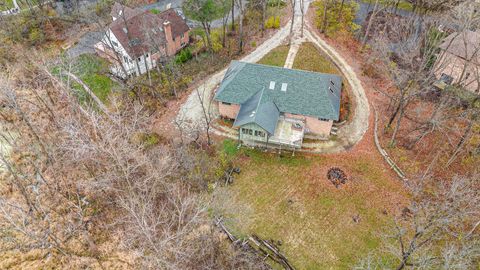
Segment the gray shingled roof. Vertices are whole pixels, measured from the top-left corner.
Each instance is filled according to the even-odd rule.
[[[338,75],[320,73],[255,64],[236,61],[232,61],[220,86],[215,96],[215,100],[230,103],[242,105],[254,95],[262,89],[269,94],[262,96],[265,101],[270,101],[274,103],[280,112],[284,112],[334,120],[339,120],[340,97],[342,80]],[[275,82],[274,89],[270,89],[271,82]],[[282,84],[286,85],[286,91],[282,91]]]
[[[258,125],[264,129],[270,134],[274,134],[280,113],[277,107],[273,102],[269,100],[267,90],[262,89],[256,93],[250,98],[241,105],[239,112],[234,123],[234,126],[237,127],[245,125],[245,124],[254,123]]]

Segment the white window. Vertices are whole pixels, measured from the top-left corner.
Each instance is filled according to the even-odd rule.
[[[272,90],[276,89],[275,88],[275,81],[270,81],[269,89]]]
[[[288,84],[286,83],[282,83],[281,87],[281,91],[286,92],[287,90],[287,88]]]

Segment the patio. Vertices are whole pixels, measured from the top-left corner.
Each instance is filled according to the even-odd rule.
[[[268,142],[273,144],[284,145],[291,147],[297,148],[301,148],[304,135],[305,131],[305,123],[300,120],[288,118],[281,116],[278,121],[277,124],[274,135],[270,137]]]

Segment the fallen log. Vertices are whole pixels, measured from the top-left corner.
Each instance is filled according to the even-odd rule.
[[[279,248],[272,242],[262,239],[256,235],[252,235],[243,240],[241,246],[250,250],[256,253],[260,256],[262,256],[264,260],[268,258],[270,259],[287,270],[293,270],[295,269],[290,263],[286,257],[281,253]],[[227,236],[233,244],[237,245],[240,240],[235,237],[226,227],[223,223],[221,218],[216,217],[216,224]]]

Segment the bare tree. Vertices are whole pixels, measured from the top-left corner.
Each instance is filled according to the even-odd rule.
[[[79,257],[86,258],[91,262],[98,262],[98,258],[107,256],[95,241],[95,233],[102,231],[103,237],[112,237],[122,249],[130,254],[137,254],[135,264],[145,268],[166,269],[264,269],[258,258],[243,250],[225,245],[219,232],[212,226],[202,199],[209,182],[213,179],[218,165],[216,160],[199,149],[183,144],[170,145],[166,142],[154,142],[153,147],[149,138],[151,131],[149,125],[153,120],[149,112],[138,103],[120,95],[111,97],[108,108],[108,115],[92,107],[89,103],[81,104],[65,83],[57,79],[26,54],[23,62],[0,77],[2,109],[0,116],[2,146],[8,146],[9,151],[1,151],[0,162],[6,171],[5,184],[0,185],[0,223],[12,240],[10,249],[39,250],[69,263]],[[26,62],[30,68],[24,69]],[[6,77],[14,73],[16,77]]]
[[[233,0],[237,9],[239,12],[239,19],[238,17],[239,23],[238,43],[238,53],[242,53],[243,52],[244,42],[244,18],[246,10],[246,6],[245,5],[244,0]]]
[[[205,130],[207,138],[207,144],[210,145],[211,143],[211,137],[210,132],[211,124],[214,119],[213,112],[212,114],[213,97],[207,89],[205,84],[204,84],[202,93],[201,94],[199,88],[196,88],[196,93],[202,108],[203,118],[205,122]]]
[[[290,26],[289,37],[289,43],[291,43],[293,36],[293,29],[295,18],[295,8],[297,0],[290,0],[290,5],[292,14]]]
[[[454,177],[451,181],[443,182],[438,179],[417,179],[420,181],[411,186],[413,195],[412,202],[409,207],[403,209],[401,216],[396,218],[393,227],[385,236],[384,247],[379,252],[381,258],[385,253],[393,256],[391,261],[376,259],[376,255],[372,254],[363,260],[356,269],[377,269],[394,268],[398,270],[405,269],[472,269],[480,257],[480,241],[477,230],[480,223],[480,211],[477,206],[480,201],[480,196],[474,187],[477,176],[470,177]]]

